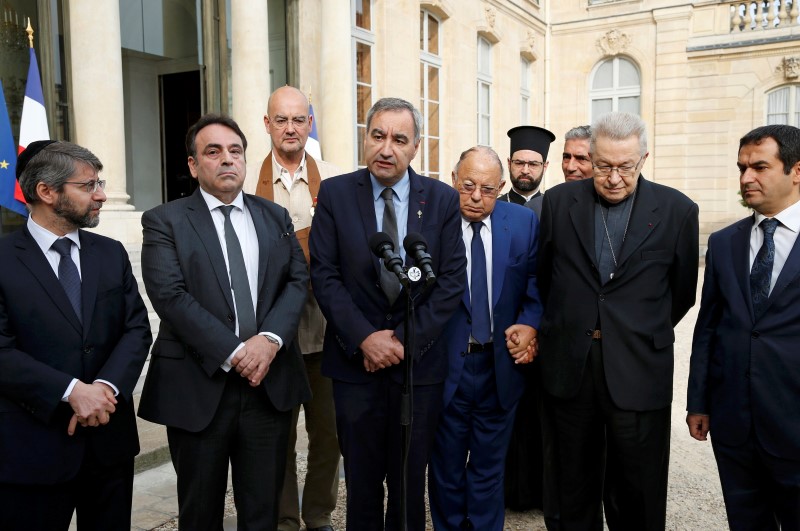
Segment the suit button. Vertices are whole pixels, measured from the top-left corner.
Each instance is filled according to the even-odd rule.
[[[468,324],[471,324],[472,323],[471,318],[468,318],[467,321]]]
[[[85,354],[91,354],[93,351],[93,347],[89,346],[85,346],[83,350]]]
[[[588,328],[585,332],[586,335],[588,336],[592,336],[593,334],[593,330],[589,329]]]
[[[467,356],[466,355],[466,352],[463,352],[462,350],[461,355],[463,357]]]
[[[602,301],[606,301],[605,300],[604,294],[600,294],[599,297],[599,301],[604,302]]]
[[[392,317],[392,315],[391,314],[387,314],[385,317],[387,321],[391,321]]]
[[[751,337],[754,339],[758,339],[760,335],[761,334],[757,331],[753,331],[751,334]]]
[[[234,316],[232,314],[228,314],[227,316],[227,320],[230,322],[234,322]]]

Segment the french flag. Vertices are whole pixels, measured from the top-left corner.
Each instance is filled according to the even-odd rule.
[[[20,126],[18,153],[22,152],[33,141],[50,139],[49,131],[37,58],[32,46],[29,50],[30,61]],[[18,183],[15,192],[15,198],[24,202]]]
[[[318,136],[316,123],[316,119],[314,116],[313,105],[309,104],[309,113],[312,118],[311,131],[306,143],[305,150],[316,160],[322,160],[321,151],[321,147]]]

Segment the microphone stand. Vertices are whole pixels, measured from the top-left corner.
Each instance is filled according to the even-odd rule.
[[[401,514],[400,529],[404,531],[408,529],[407,501],[408,493],[408,463],[410,451],[413,417],[413,359],[415,351],[415,336],[416,332],[415,313],[415,300],[424,293],[429,286],[427,282],[423,283],[421,291],[417,295],[412,294],[412,285],[418,282],[421,274],[408,271],[404,268],[409,275],[409,282],[406,288],[406,314],[404,324],[404,356],[403,360],[404,366],[404,376],[400,404],[400,417],[402,445],[401,450],[401,495],[400,504]]]

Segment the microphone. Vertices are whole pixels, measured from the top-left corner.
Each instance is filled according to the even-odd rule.
[[[398,278],[400,282],[404,287],[408,287],[409,280],[403,269],[403,264],[402,260],[398,255],[394,253],[394,243],[390,236],[384,232],[379,232],[372,235],[369,239],[369,247],[376,256],[382,259],[387,270],[395,274]]]
[[[407,254],[413,257],[425,276],[425,282],[426,286],[430,286],[436,280],[436,276],[433,271],[431,266],[432,262],[431,256],[427,252],[427,243],[423,235],[416,233],[410,233],[404,238],[403,245]]]

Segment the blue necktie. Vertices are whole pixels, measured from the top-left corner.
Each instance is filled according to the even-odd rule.
[[[779,223],[776,219],[768,218],[763,220],[760,224],[764,234],[764,241],[755,258],[750,275],[750,285],[753,308],[755,316],[759,316],[765,307],[769,294],[775,251],[773,236]]]
[[[242,249],[230,218],[230,214],[234,206],[228,205],[218,207],[224,216],[224,230],[229,267],[231,286],[233,290],[237,321],[239,326],[239,338],[246,341],[258,333],[252,296]]]
[[[472,325],[472,338],[481,343],[488,343],[491,339],[491,329],[488,292],[486,256],[480,232],[484,222],[471,222],[473,234],[471,245],[471,284],[470,288]]]
[[[62,238],[57,240],[52,244],[51,248],[61,256],[58,267],[58,278],[80,322],[82,323],[81,300],[81,279],[77,268],[71,257],[71,250],[73,243],[69,238]]]

